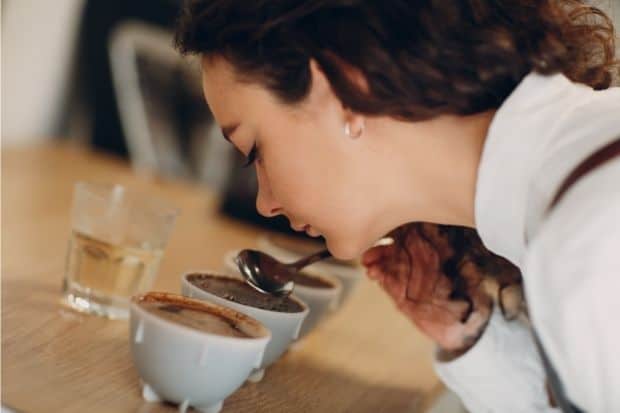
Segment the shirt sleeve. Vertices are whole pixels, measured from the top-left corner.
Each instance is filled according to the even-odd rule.
[[[564,387],[566,394],[573,404],[588,412],[620,412],[620,259],[620,162],[601,168],[603,173],[586,176],[571,190],[548,218],[536,239],[532,243],[524,268],[526,293],[529,301],[530,316],[542,344]]]
[[[447,362],[435,361],[435,368],[443,383],[458,395],[471,413],[487,412],[516,413],[529,413],[538,412],[559,413],[560,409],[552,408],[549,404],[545,384],[546,377],[529,328],[519,321],[506,321],[502,315],[500,310],[496,307],[483,334],[475,345],[459,358]]]

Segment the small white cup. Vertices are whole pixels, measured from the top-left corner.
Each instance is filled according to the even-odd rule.
[[[262,362],[249,378],[250,381],[256,382],[262,380],[264,369],[279,359],[282,354],[287,350],[292,342],[297,339],[303,322],[309,312],[308,307],[303,301],[293,295],[289,296],[302,307],[302,311],[292,313],[266,310],[242,304],[225,299],[202,289],[191,283],[187,277],[193,274],[206,274],[243,283],[241,279],[208,271],[193,271],[183,275],[181,289],[184,296],[207,301],[227,307],[248,315],[264,324],[271,332],[271,339],[266,347]]]
[[[311,331],[332,312],[338,308],[342,289],[341,281],[335,277],[304,269],[304,273],[309,276],[315,277],[331,285],[329,288],[320,288],[303,285],[296,283],[293,291],[295,295],[308,305],[309,313],[304,321],[299,334],[299,339],[303,338]],[[235,260],[240,250],[232,250],[225,254],[224,259],[224,269],[227,274],[238,279],[242,278]]]
[[[143,383],[143,397],[149,401],[169,401],[179,404],[179,411],[185,412],[190,405],[199,411],[206,413],[217,413],[222,409],[223,400],[242,385],[254,368],[260,367],[264,352],[271,337],[269,330],[257,320],[231,309],[174,294],[151,292],[132,297],[130,304],[130,343],[132,358]],[[139,305],[140,300],[150,299],[206,311],[233,321],[238,328],[251,337],[247,338],[233,337],[206,332],[176,323],[146,310]]]
[[[360,281],[365,277],[365,269],[359,264],[340,263],[332,261],[319,261],[307,267],[307,270],[315,274],[337,277],[342,285],[342,289],[339,306],[342,306],[351,296]],[[305,256],[305,252],[291,250],[275,243],[269,235],[261,235],[257,241],[257,246],[259,250],[263,251],[284,263],[293,262]]]

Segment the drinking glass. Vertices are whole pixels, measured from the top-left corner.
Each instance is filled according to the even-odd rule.
[[[160,200],[130,191],[120,185],[110,185],[85,182],[75,184],[71,218],[71,232],[66,263],[66,270],[63,282],[63,301],[75,310],[112,318],[127,318],[130,296],[149,290],[156,276],[163,252],[178,213],[177,209]]]

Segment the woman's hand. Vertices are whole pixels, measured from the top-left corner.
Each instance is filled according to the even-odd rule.
[[[373,247],[364,254],[362,261],[367,268],[369,277],[377,281],[392,298],[400,310],[423,332],[438,344],[441,349],[456,357],[468,350],[477,340],[487,323],[492,307],[492,300],[482,289],[482,274],[477,265],[455,249],[459,247],[449,235],[449,231],[473,231],[468,229],[455,227],[442,227],[431,224],[421,224],[415,223],[399,228],[392,234],[396,242],[390,245]],[[454,273],[446,275],[446,271]]]

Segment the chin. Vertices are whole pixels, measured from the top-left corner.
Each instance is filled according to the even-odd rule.
[[[359,242],[359,238],[355,237],[349,237],[337,238],[325,236],[326,245],[331,254],[337,259],[342,260],[353,260],[358,258],[365,252],[368,247]],[[358,240],[356,242],[350,240]]]

